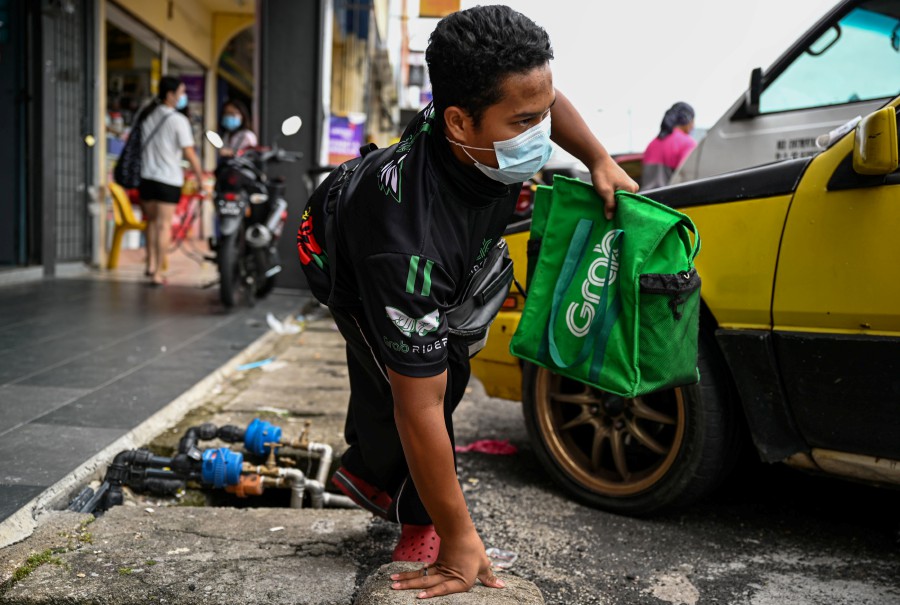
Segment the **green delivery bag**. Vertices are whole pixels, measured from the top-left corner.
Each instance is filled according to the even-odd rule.
[[[620,191],[616,193],[618,209],[612,222],[604,218],[602,201],[590,184],[556,175],[552,188],[542,188],[536,196],[534,214],[541,217],[533,227],[529,244],[529,276],[526,302],[519,325],[511,343],[511,354],[566,376],[624,397],[635,397],[666,388],[698,382],[697,365],[700,298],[700,281],[693,264],[700,247],[700,236],[689,217],[640,195]]]

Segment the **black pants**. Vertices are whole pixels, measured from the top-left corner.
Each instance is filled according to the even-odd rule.
[[[394,419],[394,404],[386,368],[379,353],[373,333],[366,322],[362,310],[335,309],[331,311],[339,330],[346,341],[347,358],[351,392],[345,430],[345,437],[349,447],[342,457],[342,464],[348,471],[392,495],[394,500],[389,515],[392,520],[405,524],[428,525],[431,520],[421,501],[411,478]],[[444,417],[451,444],[455,443],[453,433],[452,414],[464,395],[470,376],[470,369],[467,346],[451,337],[449,342],[447,387],[444,399]]]

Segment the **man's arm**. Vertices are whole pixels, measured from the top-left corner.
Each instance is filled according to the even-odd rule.
[[[465,500],[458,482],[451,443],[444,419],[444,399],[447,383],[447,371],[429,378],[411,378],[388,370],[394,399],[395,420],[409,469],[419,495],[435,526],[436,531],[441,538],[440,555],[434,567],[436,572],[426,577],[419,576],[417,572],[396,576],[401,581],[394,584],[395,589],[422,588],[419,597],[428,597],[470,590],[476,578],[489,587],[503,587],[502,582],[493,575],[485,550],[468,512]]]
[[[557,89],[555,102],[551,110],[553,119],[551,138],[564,149],[580,160],[590,171],[594,186],[604,201],[606,218],[611,219],[616,207],[614,192],[619,189],[635,193],[638,189],[637,183],[614,161],[600,142],[594,135],[570,101]]]

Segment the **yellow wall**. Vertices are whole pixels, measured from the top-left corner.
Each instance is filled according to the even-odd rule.
[[[232,38],[243,30],[253,25],[255,18],[253,15],[246,15],[227,13],[214,13],[213,19],[212,56],[217,63],[218,58],[225,49],[228,43]]]
[[[207,68],[214,64],[213,49],[213,13],[198,2],[177,1],[172,4],[172,18],[169,20],[168,11],[169,3],[162,0],[114,0],[121,6],[182,49]]]

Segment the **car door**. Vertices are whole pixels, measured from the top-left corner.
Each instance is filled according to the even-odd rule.
[[[798,428],[811,447],[900,459],[900,332],[900,170],[886,176],[869,177],[856,174],[852,167],[853,132],[811,162],[796,190],[788,214],[780,248],[773,299],[774,340],[785,391]],[[896,109],[900,96],[891,103]]]
[[[814,156],[820,151],[815,140],[857,116],[866,115],[877,109],[900,92],[900,0],[856,0],[842,3],[826,16],[760,76],[758,87],[751,86],[746,98],[738,101],[708,132],[703,140],[672,178],[677,183],[789,158]]]

